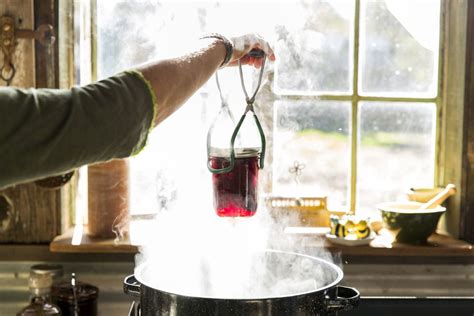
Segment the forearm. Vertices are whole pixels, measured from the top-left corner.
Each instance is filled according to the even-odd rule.
[[[156,111],[155,126],[161,122],[174,112],[192,96],[211,77],[221,64],[225,57],[226,51],[224,44],[220,41],[215,39],[206,39],[202,41],[202,47],[194,53],[188,54],[178,58],[163,60],[144,65],[137,68],[149,83],[156,96],[157,107]]]

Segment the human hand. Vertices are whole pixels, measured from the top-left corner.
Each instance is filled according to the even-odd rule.
[[[267,41],[257,34],[248,34],[240,36],[229,38],[233,45],[233,49],[232,56],[230,60],[227,64],[227,66],[233,66],[237,65],[239,61],[243,65],[248,65],[253,66],[256,68],[260,68],[263,63],[263,58],[250,56],[248,53],[252,50],[256,49],[258,50],[262,50],[270,61],[275,61],[275,55],[270,45]]]

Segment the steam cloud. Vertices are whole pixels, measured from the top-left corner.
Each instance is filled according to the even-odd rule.
[[[262,203],[254,218],[220,218],[213,213],[211,204],[204,198],[187,203],[183,200],[177,200],[176,209],[160,212],[154,221],[148,222],[150,233],[145,237],[146,242],[140,249],[140,253],[136,257],[136,266],[135,273],[138,279],[149,287],[183,295],[202,297],[225,298],[260,298],[290,295],[314,290],[334,281],[336,276],[327,272],[320,264],[313,259],[289,254],[293,252],[312,255],[332,262],[331,255],[323,249],[310,248],[300,239],[282,233],[289,218],[272,218]],[[269,249],[283,250],[284,254],[271,253]]]
[[[147,229],[142,228],[139,243],[143,244],[136,258],[136,277],[143,283],[151,287],[179,294],[203,297],[236,298],[249,298],[282,296],[314,290],[334,280],[335,275],[328,275],[315,260],[303,256],[289,255],[278,255],[266,250],[273,249],[310,255],[332,261],[331,255],[321,248],[316,251],[314,239],[309,247],[301,240],[283,233],[284,228],[291,218],[272,218],[266,208],[261,194],[257,214],[251,218],[218,218],[213,210],[210,173],[205,169],[205,137],[209,122],[217,112],[220,102],[213,82],[209,92],[205,89],[192,98],[183,108],[160,126],[150,135],[148,148],[137,157],[132,167],[132,173],[135,177],[132,181],[132,208],[149,213],[156,214],[154,219],[141,222]],[[131,65],[146,61],[154,57],[163,58],[177,55],[175,51],[187,51],[193,40],[206,32],[217,31],[229,36],[251,32],[258,32],[271,42],[276,43],[275,26],[283,23],[290,29],[302,28],[304,7],[294,5],[293,1],[268,1],[258,4],[248,1],[253,9],[244,9],[245,15],[236,14],[236,5],[243,5],[224,1],[212,1],[200,3],[206,10],[199,10],[199,19],[194,19],[194,11],[189,9],[189,2],[175,1],[140,1],[136,3],[99,1],[99,10],[116,13],[103,15],[103,37],[117,33],[121,37],[110,41],[116,44],[124,40],[118,60],[104,55],[105,68],[112,73]],[[231,108],[237,117],[243,113],[245,105],[236,69],[223,72],[220,78]],[[133,13],[129,8],[140,9],[136,22],[125,24],[129,28],[119,33],[116,28],[124,27],[117,18],[126,15],[129,21]],[[148,201],[150,196],[155,197],[159,203]],[[107,25],[114,25],[113,32],[106,29]],[[99,69],[100,74],[104,76],[109,74]],[[132,230],[137,221],[131,221]],[[146,177],[154,179],[144,181]]]

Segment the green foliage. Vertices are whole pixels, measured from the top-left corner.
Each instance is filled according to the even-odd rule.
[[[339,132],[328,132],[320,130],[314,129],[304,129],[297,132],[297,136],[300,137],[306,137],[310,138],[314,137],[323,138],[330,141],[337,142],[347,142],[347,134],[346,134]]]
[[[418,143],[422,144],[421,135],[411,133],[407,134],[383,132],[370,132],[368,133],[364,133],[360,140],[360,144],[364,146],[379,147],[405,147],[409,145],[413,145]],[[314,138],[320,138],[332,143],[337,142],[344,143],[348,141],[348,135],[341,132],[330,132],[314,129],[304,129],[297,132],[296,134],[298,138],[305,138],[309,139]],[[415,141],[420,138],[419,142]]]

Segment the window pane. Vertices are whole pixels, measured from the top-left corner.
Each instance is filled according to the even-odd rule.
[[[365,102],[360,104],[359,115],[359,132],[357,190],[357,198],[358,206],[362,209],[374,209],[377,203],[393,201],[400,197],[411,187],[429,187],[433,185],[434,177],[434,154],[436,106],[432,103],[399,103]]]
[[[273,165],[273,190],[274,194],[294,196],[322,196],[327,195],[332,208],[347,204],[348,176],[349,176],[350,156],[349,125],[350,120],[351,106],[349,102],[317,101],[276,101],[275,106],[275,127],[273,137],[274,144]],[[295,163],[302,167],[297,175]]]
[[[149,134],[145,148],[137,155],[130,158],[130,210],[131,214],[153,213],[159,211],[171,209],[187,201],[195,201],[195,205],[210,205],[211,197],[209,191],[211,183],[211,175],[206,166],[206,127],[203,121],[195,119],[202,116],[204,100],[200,94],[195,94],[190,101],[194,106],[188,106],[175,113],[157,127]]]
[[[360,89],[362,94],[382,94],[420,96],[435,97],[437,92],[439,35],[440,23],[440,2],[435,0],[416,0],[410,1],[388,0],[373,0],[371,1],[361,1],[360,73],[361,79]]]
[[[155,42],[150,40],[147,30],[151,29],[156,29],[160,23],[150,23],[154,17],[158,17],[158,9],[157,5],[151,2],[135,1],[111,1],[99,0],[97,3],[97,59],[98,77],[103,78],[114,74],[133,66],[147,61],[156,55],[156,47]]]
[[[103,78],[152,59],[165,57],[170,54],[170,50],[179,48],[182,42],[178,41],[171,42],[171,38],[181,38],[180,34],[185,28],[179,26],[187,16],[188,28],[198,33],[196,8],[188,6],[184,3],[169,4],[165,6],[157,2],[136,0],[130,1],[121,0],[117,1],[97,0],[97,19],[98,41],[97,57],[98,77]],[[187,106],[168,120],[148,136],[147,145],[140,154],[130,159],[130,212],[133,214],[154,212],[172,207],[179,193],[177,189],[183,177],[178,166],[186,165],[187,169],[192,169],[199,159],[184,162],[184,157],[194,150],[190,144],[186,152],[180,145],[188,141],[192,144],[200,144],[195,138],[192,142],[191,138],[199,136],[204,137],[201,133],[183,133],[177,129],[185,125],[189,130],[201,131],[200,122],[191,119],[200,115],[200,107]],[[199,104],[199,96],[188,101]],[[182,8],[181,14],[176,17],[172,14]],[[200,155],[193,154],[192,157],[205,157],[204,154]]]
[[[276,92],[282,94],[351,93],[352,61],[352,30],[354,14],[354,1],[323,1],[313,0],[295,3],[293,9],[287,11],[287,20],[276,26],[277,46],[277,55],[275,83]]]

